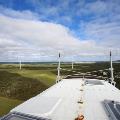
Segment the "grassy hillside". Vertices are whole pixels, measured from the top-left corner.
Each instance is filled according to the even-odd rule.
[[[34,96],[35,96],[43,91],[55,83],[56,75],[54,74],[50,71],[48,66],[44,65],[23,65],[25,66],[21,69],[23,70],[19,70],[19,66],[16,64],[1,64],[0,67],[0,115],[4,115],[6,113],[14,107],[23,101],[24,101]],[[56,69],[55,66],[54,69]]]
[[[47,85],[44,84],[34,78],[25,77],[20,75],[17,73],[12,73],[5,71],[0,71],[0,96],[2,96],[10,98],[22,100],[26,100],[33,96],[34,96],[38,94],[47,88],[48,88]]]
[[[4,97],[0,97],[0,116],[1,116],[8,113],[11,109],[12,108],[13,108],[17,105],[21,103],[22,103],[22,101],[13,99],[9,99]]]

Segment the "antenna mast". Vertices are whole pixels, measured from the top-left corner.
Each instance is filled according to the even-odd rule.
[[[61,57],[59,52],[58,64],[58,66],[57,71],[58,69],[58,74],[56,79],[56,83],[58,83],[60,80],[60,61],[61,63],[60,58]]]
[[[116,82],[114,81],[113,68],[112,58],[112,54],[110,50],[110,66],[111,78],[110,77],[111,81],[111,85],[112,83],[115,87]]]

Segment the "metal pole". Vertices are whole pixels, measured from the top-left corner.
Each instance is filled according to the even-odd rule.
[[[59,58],[58,69],[58,75],[60,78],[60,52],[59,54]]]
[[[114,82],[113,69],[112,58],[112,54],[110,50],[110,65],[111,77],[111,84],[112,84],[116,83]]]
[[[60,61],[61,63],[60,58],[60,54],[59,52],[58,64],[58,69],[57,67],[58,72],[57,79],[56,78],[56,83],[58,83],[60,79]]]

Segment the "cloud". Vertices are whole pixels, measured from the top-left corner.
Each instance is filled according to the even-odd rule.
[[[97,15],[105,14],[105,13],[107,10],[107,3],[106,3],[103,1],[96,1],[94,2],[93,2],[86,4],[85,8],[87,11],[87,12],[91,14],[91,13],[94,14],[99,14]]]
[[[92,46],[94,49],[95,45],[95,42],[91,40],[87,41],[82,41],[74,37],[71,33],[70,29],[62,25],[48,22],[44,22],[36,20],[29,20],[21,18],[18,19],[11,17],[6,16],[2,14],[0,14],[0,28],[2,28],[0,31],[0,43],[1,43],[0,47],[5,50],[6,53],[8,53],[8,57],[12,56],[11,55],[16,57],[19,56],[25,57],[26,56],[33,56],[37,54],[43,53],[45,54],[41,56],[49,55],[48,56],[52,55],[56,55],[60,50],[63,54],[67,55],[71,55],[80,52],[86,52],[87,49],[91,50]]]
[[[103,39],[102,43],[106,44],[105,43],[105,38],[104,40],[105,34],[107,37],[107,32],[105,31],[109,30],[108,35],[111,34],[111,30],[113,31],[117,29],[118,28],[116,28],[118,24],[114,23],[110,24],[106,24],[103,22],[105,24],[101,25],[98,21],[96,22],[94,21],[86,23],[84,21],[83,25],[85,28],[84,27],[85,34],[89,37],[84,40],[81,39],[74,36],[69,28],[64,26],[65,25],[58,24],[54,22],[47,22],[40,20],[39,19],[40,15],[37,13],[32,12],[28,10],[16,11],[12,9],[4,8],[2,6],[2,11],[0,14],[0,29],[1,27],[0,31],[0,48],[1,60],[18,60],[18,57],[20,57],[26,61],[35,60],[56,60],[56,57],[59,51],[61,52],[64,57],[66,56],[70,57],[74,55],[80,55],[84,56],[94,55],[96,56],[103,55],[105,50],[109,49],[99,44],[100,42],[97,43],[95,39],[98,39],[101,34],[101,39]],[[64,19],[71,21],[68,16],[64,16]],[[118,44],[119,42],[116,35],[116,43]],[[112,37],[114,38],[115,33]],[[115,29],[111,28],[115,27]],[[95,37],[90,37],[93,36]]]
[[[85,37],[87,39],[91,39],[95,40],[97,45],[99,46],[103,46],[107,48],[111,48],[115,49],[120,48],[120,39],[119,41],[120,35],[120,9],[119,4],[120,6],[120,1],[118,0],[108,0],[104,1],[100,0],[96,0],[96,1],[86,3],[86,4],[79,9],[78,10],[77,12],[79,16],[85,16],[83,17],[88,19],[82,19],[79,24],[79,30],[78,32],[82,33]]]
[[[22,19],[23,17],[23,19],[34,20],[39,19],[38,15],[39,16],[37,13],[33,12],[32,12],[29,10],[17,11],[19,10],[14,10],[10,8],[5,8],[2,6],[0,6],[0,13],[6,16],[13,17],[13,18],[17,18],[20,19],[18,18]]]
[[[120,7],[119,9],[120,1],[118,0],[104,0],[106,1],[100,0],[96,0],[89,2],[85,2],[85,1],[83,2],[79,1],[76,6],[77,7],[76,12],[79,16],[88,16],[89,14],[89,17],[94,17],[92,18],[99,17],[104,17],[104,16],[108,17],[110,14],[110,16],[114,14],[119,14],[120,12]]]
[[[117,48],[120,48],[120,38],[119,40],[120,36],[120,23],[116,21],[110,22],[104,22],[103,20],[105,19],[103,18],[102,23],[97,20],[86,23],[85,22],[85,27],[84,31],[85,29],[85,34],[89,37],[95,39],[100,43],[98,44],[102,46],[103,45],[107,47],[109,46],[110,48],[110,46],[115,48],[119,47]]]

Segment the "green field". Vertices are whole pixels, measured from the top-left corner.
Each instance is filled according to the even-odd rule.
[[[55,84],[56,77],[57,73],[57,64],[49,63],[37,64],[39,63],[35,64],[22,64],[22,69],[20,70],[18,64],[0,64],[0,116],[1,116],[7,113],[13,108],[17,105],[34,96],[35,96],[48,88],[54,84]],[[92,73],[92,71],[96,70],[100,70],[109,68],[109,63],[96,63],[90,64],[86,63],[82,64],[84,63],[80,64],[75,64],[74,66],[74,70],[77,72],[75,73],[80,72],[84,73],[86,72],[90,72],[94,75],[101,75],[102,77],[102,73],[100,72]],[[120,90],[120,63],[116,63],[112,65],[114,66],[114,73],[116,83],[117,81],[117,86]],[[67,70],[61,70],[61,75],[64,77],[70,74],[73,74],[73,72],[71,69],[71,64],[69,63],[62,63],[61,68]],[[107,77],[110,77],[109,72],[108,73]],[[69,70],[71,71],[66,71]],[[104,80],[104,75],[103,78]]]
[[[22,101],[8,98],[2,97],[0,97],[0,116],[1,116],[8,113],[11,109],[12,108],[13,108],[17,105],[21,103],[22,103]]]
[[[55,83],[56,75],[51,71],[54,70],[55,72],[56,68],[56,67],[53,68],[50,64],[48,65],[41,64],[33,65],[35,64],[28,65],[30,64],[24,65],[23,64],[23,68],[20,70],[19,71],[19,66],[16,64],[1,64],[0,67],[0,115],[3,115],[7,113],[13,108],[17,105],[26,100],[34,96],[35,96],[43,91],[48,88]]]

